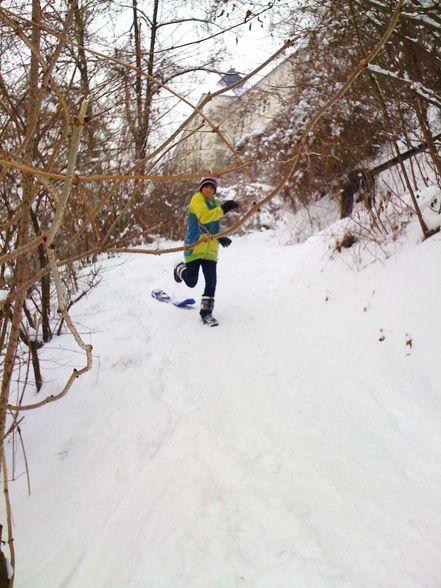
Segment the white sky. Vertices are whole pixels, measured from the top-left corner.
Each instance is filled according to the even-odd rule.
[[[229,49],[232,53],[232,58],[226,60],[227,67],[233,67],[242,73],[247,73],[259,65],[279,48],[282,43],[280,39],[271,37],[267,29],[263,29],[258,26],[254,26],[250,32],[246,27],[241,36],[226,34],[226,40],[228,43]]]

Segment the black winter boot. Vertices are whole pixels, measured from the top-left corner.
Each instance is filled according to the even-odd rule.
[[[186,268],[186,264],[184,262],[180,262],[175,266],[174,271],[174,277],[175,281],[179,283],[182,282],[182,276],[183,270],[184,272]]]
[[[207,296],[202,296],[201,303],[200,315],[202,319],[203,323],[211,327],[218,326],[218,322],[212,315],[214,307],[214,298]]]

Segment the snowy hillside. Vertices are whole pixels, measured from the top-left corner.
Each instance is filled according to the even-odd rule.
[[[74,307],[73,318],[94,345],[94,370],[77,381],[66,399],[27,414],[22,427],[31,474],[32,496],[28,497],[21,451],[16,452],[17,481],[12,485],[17,561],[16,588],[439,588],[441,584],[441,317],[439,306],[441,280],[441,234],[419,243],[417,227],[412,224],[390,258],[362,266],[351,263],[352,250],[330,256],[328,233],[324,232],[292,246],[274,230],[233,239],[233,246],[221,252],[215,314],[221,325],[215,329],[201,326],[197,310],[180,310],[151,299],[151,288],[163,288],[177,296],[201,295],[201,285],[192,291],[172,281],[173,256],[128,256],[108,261],[101,286]],[[65,375],[84,362],[66,336],[53,341],[45,351],[45,362],[53,367],[53,377],[39,396],[59,391]]]

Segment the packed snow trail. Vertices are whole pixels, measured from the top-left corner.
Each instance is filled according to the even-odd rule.
[[[94,344],[94,371],[77,381],[67,398],[27,415],[23,428],[31,472],[32,496],[28,499],[23,477],[12,485],[18,566],[16,588],[438,588],[441,584],[441,405],[439,288],[428,287],[427,276],[432,276],[431,284],[441,284],[439,236],[417,246],[407,244],[383,265],[378,262],[358,272],[343,262],[343,255],[331,260],[320,235],[302,245],[282,246],[271,231],[237,239],[221,256],[215,313],[221,325],[214,330],[201,325],[197,310],[181,310],[151,299],[153,287],[199,299],[203,282],[193,291],[172,281],[173,258],[142,256],[109,260],[102,285],[74,307],[73,317]],[[62,352],[64,366],[45,387],[44,395],[58,390],[62,379],[83,357]],[[66,347],[67,335],[45,350],[47,361],[56,357],[54,346]]]

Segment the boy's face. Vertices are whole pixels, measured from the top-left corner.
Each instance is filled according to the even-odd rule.
[[[201,192],[205,198],[211,200],[214,198],[215,192],[214,187],[208,184],[202,187]]]

